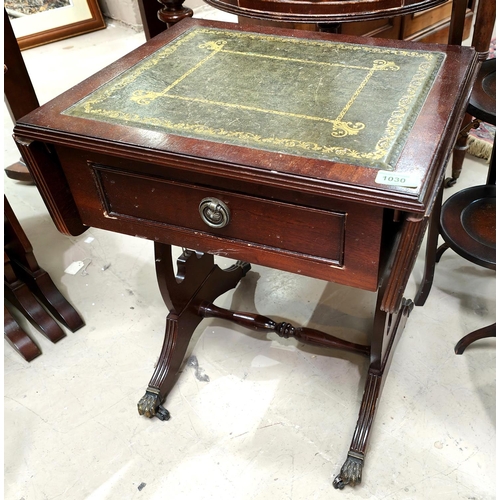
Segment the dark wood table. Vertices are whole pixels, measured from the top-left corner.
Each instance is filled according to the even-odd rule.
[[[224,318],[255,329],[263,329],[307,343],[352,351],[370,359],[364,395],[347,460],[333,484],[337,487],[359,483],[370,431],[394,349],[413,304],[402,297],[416,258],[478,67],[474,49],[351,37],[186,19],[74,88],[20,120],[15,129],[15,139],[59,231],[76,236],[91,226],[154,240],[157,276],[162,296],[169,310],[163,349],[145,394],[138,404],[139,414],[167,419],[171,416],[162,404],[173,385],[195,327],[206,317]],[[378,293],[370,345],[359,345],[313,329],[297,327],[254,314],[222,309],[212,304],[219,295],[236,286],[250,268],[249,262],[347,285]],[[214,254],[234,258],[237,262],[227,270],[214,265]],[[185,248],[175,267],[171,255],[171,244]]]

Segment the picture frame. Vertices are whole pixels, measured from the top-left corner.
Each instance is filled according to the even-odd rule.
[[[105,28],[106,25],[97,0],[70,0],[69,5],[15,18],[10,20],[18,43],[21,50],[27,49],[48,43],[93,31]]]

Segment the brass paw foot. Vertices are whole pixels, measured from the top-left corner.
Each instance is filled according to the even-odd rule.
[[[337,475],[333,482],[334,489],[343,489],[345,485],[349,485],[354,486],[361,482],[364,455],[361,453],[350,451],[345,462],[342,467],[339,475]]]
[[[160,405],[161,401],[159,394],[150,391],[146,391],[146,393],[141,399],[138,404],[138,410],[139,414],[151,418],[155,416],[163,421],[170,419],[170,413],[164,407]]]

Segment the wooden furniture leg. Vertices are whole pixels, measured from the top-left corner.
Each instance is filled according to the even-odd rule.
[[[483,61],[479,74],[472,90],[468,107],[453,151],[452,168],[452,176],[445,181],[445,187],[450,187],[455,184],[460,176],[465,156],[468,149],[467,140],[469,132],[472,128],[478,128],[481,120],[494,126],[496,122],[496,75],[496,62],[486,60],[489,56],[490,45],[496,19],[496,3],[490,0],[478,0],[477,4],[473,36],[471,45],[477,51],[480,61]],[[460,44],[458,40],[448,42]]]
[[[163,8],[157,12],[158,18],[166,24],[167,28],[172,26],[176,23],[187,17],[192,17],[194,12],[190,8],[183,6],[184,0],[158,0],[159,3],[163,4]]]
[[[489,182],[496,182],[495,161],[493,157],[488,176],[488,183],[484,186],[476,186],[464,189],[453,195],[441,207],[441,198],[434,208],[429,233],[426,256],[426,268],[423,281],[417,294],[415,301],[416,305],[424,305],[431,287],[435,264],[439,261],[444,251],[450,248],[467,260],[483,267],[496,270],[496,186]],[[469,344],[477,340],[489,337],[496,337],[496,323],[470,333],[461,339],[455,346],[455,354],[462,354]],[[436,251],[437,239],[440,233],[445,241]]]
[[[439,221],[443,195],[443,186],[441,186],[436,198],[431,216],[429,221],[425,257],[425,263],[423,279],[417,292],[414,301],[415,305],[419,306],[423,306],[430,292],[434,277],[435,265],[438,259],[436,250],[439,236]]]
[[[54,343],[57,342],[66,336],[64,332],[55,321],[45,310],[35,298],[25,283],[18,279],[6,253],[4,252],[4,297],[21,312],[30,322],[33,326]]]
[[[46,271],[39,266],[34,254],[31,244],[6,198],[4,196],[4,248],[17,277],[28,286],[31,291],[57,320],[74,332],[84,326],[84,322],[78,313],[59,291]]]
[[[138,4],[146,40],[149,40],[157,35],[166,29],[166,25],[158,17],[158,9],[159,5],[156,0],[138,0]]]
[[[366,453],[369,433],[373,422],[376,409],[393,352],[396,343],[403,330],[407,318],[413,306],[412,302],[408,300],[403,300],[403,304],[396,315],[383,312],[379,308],[375,318],[372,346],[352,343],[317,330],[306,328],[297,328],[286,322],[277,323],[268,317],[256,314],[237,312],[226,310],[205,302],[201,303],[199,308],[200,314],[204,317],[215,317],[232,321],[240,325],[257,330],[272,331],[278,335],[285,338],[293,337],[303,343],[344,350],[371,357],[371,362],[358,421],[347,459],[340,473],[335,479],[333,484],[335,488],[341,489],[347,484],[354,485],[360,482],[364,457]],[[379,294],[378,308],[383,295]]]
[[[74,308],[59,291],[47,272],[41,268],[33,272],[15,261],[11,261],[16,273],[16,274],[30,289],[35,296],[48,310],[55,318],[74,333],[85,325],[84,321]]]
[[[452,161],[452,172],[451,177],[445,179],[445,187],[451,187],[456,184],[457,181],[461,174],[462,168],[466,154],[469,148],[468,143],[468,137],[471,129],[477,129],[480,125],[480,121],[473,118],[470,114],[466,113],[462,123],[461,129],[458,136],[453,150]]]
[[[4,93],[7,106],[12,119],[14,122],[40,106],[27,70],[7,13],[4,8]],[[8,177],[14,180],[33,183],[33,180],[24,162],[20,161],[5,168],[5,172]]]
[[[334,488],[342,489],[347,485],[354,486],[362,481],[362,470],[367,451],[369,437],[382,392],[383,387],[397,343],[403,331],[408,317],[414,305],[411,300],[403,299],[398,311],[394,313],[386,313],[380,308],[383,296],[383,289],[379,289],[372,336],[370,363],[363,396],[357,421],[347,458],[342,467],[340,472],[333,481]]]
[[[26,361],[30,362],[42,353],[39,348],[26,332],[21,328],[17,322],[12,316],[7,308],[4,305],[4,337],[23,357]]]
[[[198,304],[203,301],[213,302],[218,296],[235,287],[250,269],[250,264],[239,261],[225,271],[215,265],[213,255],[184,250],[177,262],[178,268],[177,273],[174,271],[170,245],[155,243],[156,269],[159,287],[164,301],[170,312],[166,320],[166,331],[163,345],[158,362],[145,394],[138,404],[139,414],[149,417],[156,416],[162,420],[168,420],[170,413],[161,404],[173,386],[185,355],[190,340],[194,331],[203,318],[198,313]]]
[[[456,345],[454,350],[456,355],[461,355],[470,344],[478,340],[486,338],[491,338],[496,337],[496,323],[472,332],[463,337]]]
[[[487,179],[486,184],[493,185],[497,184],[496,183],[496,136],[495,134],[490,162]]]

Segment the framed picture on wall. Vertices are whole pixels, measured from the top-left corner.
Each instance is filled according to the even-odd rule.
[[[105,28],[105,23],[97,0],[5,0],[4,4],[21,50],[29,48],[96,30]]]

